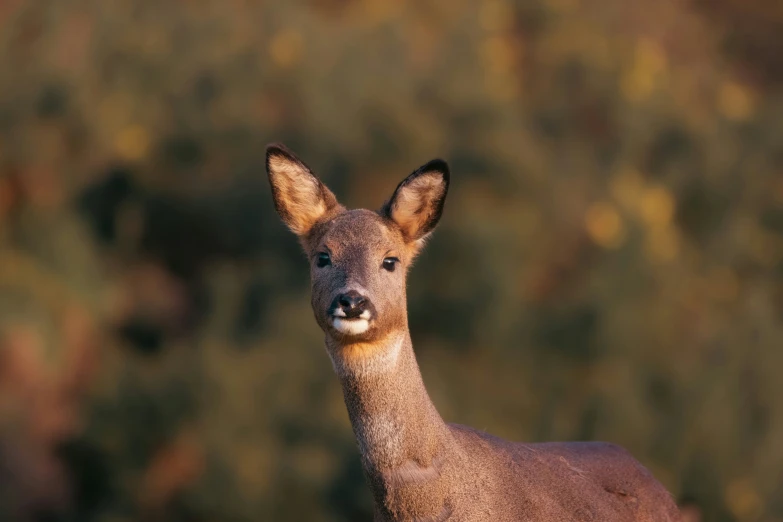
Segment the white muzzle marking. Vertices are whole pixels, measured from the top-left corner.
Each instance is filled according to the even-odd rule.
[[[332,322],[334,328],[341,333],[348,335],[359,335],[365,333],[369,328],[370,312],[365,309],[358,318],[349,319],[345,317],[345,313],[341,310],[337,309],[334,314]]]
[[[359,335],[365,333],[369,328],[369,321],[361,318],[353,319],[347,319],[336,317],[333,320],[333,325],[335,329],[341,333],[348,335]]]

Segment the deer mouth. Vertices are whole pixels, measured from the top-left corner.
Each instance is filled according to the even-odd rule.
[[[364,310],[358,316],[352,317],[348,317],[342,310],[338,309],[332,313],[332,325],[335,330],[345,335],[361,335],[369,330],[371,317],[371,314],[369,310]]]

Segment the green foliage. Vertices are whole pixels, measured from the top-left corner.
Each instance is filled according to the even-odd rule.
[[[770,521],[783,519],[783,379],[783,104],[779,34],[783,18],[776,2],[592,2],[578,0],[407,2],[317,0],[289,2],[6,2],[0,6],[0,452],[0,518],[25,521],[51,514],[103,521],[369,520],[372,510],[341,395],[309,307],[306,263],[273,210],[263,168],[263,145],[272,140],[288,143],[349,206],[379,207],[402,177],[436,155],[450,162],[454,178],[442,225],[412,272],[409,287],[412,334],[428,388],[445,418],[518,440],[602,439],[627,446],[683,502],[699,505],[706,521]]]

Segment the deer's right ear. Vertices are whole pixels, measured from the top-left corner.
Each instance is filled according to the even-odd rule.
[[[399,184],[392,197],[381,209],[381,213],[394,221],[400,228],[405,239],[420,246],[424,239],[430,234],[437,224],[442,214],[445,200],[448,191],[450,175],[448,166],[445,161],[436,158],[418,169]]]
[[[266,165],[276,210],[286,225],[296,234],[300,236],[306,235],[318,221],[323,219],[340,207],[335,196],[311,171],[305,164],[298,159],[283,144],[272,144],[267,147],[266,154]]]

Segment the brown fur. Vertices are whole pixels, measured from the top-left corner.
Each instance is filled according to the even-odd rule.
[[[348,412],[358,442],[365,473],[375,500],[376,521],[537,521],[666,522],[679,520],[679,514],[668,492],[626,450],[610,444],[585,442],[530,444],[512,443],[462,425],[445,424],[428,396],[418,368],[408,330],[405,285],[406,272],[423,242],[439,220],[448,188],[449,176],[447,165],[439,159],[429,163],[404,180],[379,212],[344,209],[308,168],[280,145],[268,148],[268,168],[276,206],[284,221],[298,234],[311,263],[312,304],[316,319],[326,335],[326,347],[341,383]],[[372,305],[373,314],[368,329],[360,334],[347,334],[336,329],[330,307],[338,294],[357,289]],[[382,268],[384,258],[398,257],[401,265],[391,272]],[[316,263],[320,252],[328,253],[331,265],[319,268]]]

